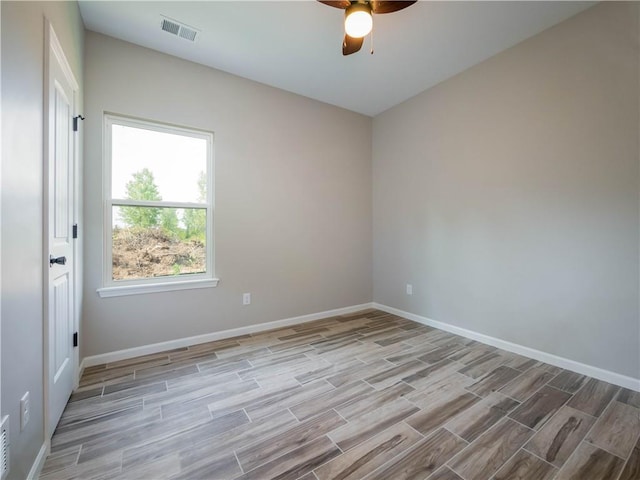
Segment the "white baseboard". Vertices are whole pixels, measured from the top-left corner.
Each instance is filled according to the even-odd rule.
[[[39,477],[43,467],[49,451],[49,442],[45,441],[41,447],[39,452],[27,476],[27,480],[37,480]]]
[[[396,315],[455,334],[562,368],[640,392],[640,380],[545,352],[435,320],[378,303],[373,302],[295,317],[275,321],[189,337],[96,355],[83,358],[79,370],[81,376],[85,367],[108,363],[193,345],[253,333],[309,322],[333,316],[344,315],[371,308],[375,308]]]
[[[372,308],[372,303],[357,305],[310,314],[232,329],[184,338],[106,353],[92,356],[84,357],[80,365],[80,376],[86,367],[128,359],[141,356],[213,341],[253,333],[309,322],[329,317],[348,314],[367,309]]]
[[[582,363],[552,354],[517,344],[452,325],[434,320],[418,315],[374,302],[372,307],[429,326],[468,338],[492,346],[556,366],[565,369],[601,380],[636,391],[640,392],[640,379],[627,376]]]

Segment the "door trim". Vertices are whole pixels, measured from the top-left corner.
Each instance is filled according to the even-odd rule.
[[[77,108],[79,85],[68,62],[60,42],[50,21],[45,16],[44,23],[44,33],[45,41],[44,56],[43,97],[44,101],[43,116],[43,252],[42,260],[43,270],[43,360],[44,426],[45,440],[48,444],[54,431],[49,431],[50,407],[50,380],[49,375],[50,363],[49,298],[49,266],[47,261],[50,249],[49,240],[49,161],[52,152],[51,145],[52,139],[50,133],[50,95],[51,59],[54,55],[73,90],[72,107],[72,115],[77,116]],[[79,168],[78,161],[78,139],[76,133],[72,132],[73,137],[72,146],[72,173],[71,190],[73,209],[73,222],[77,222],[77,205],[79,200],[78,181]],[[72,250],[74,266],[72,272],[72,314],[74,331],[78,331],[79,323],[79,316],[77,311],[78,273],[75,264],[79,252],[75,243]],[[78,383],[79,364],[78,357],[78,349],[74,349],[72,357],[73,364],[72,369],[74,377],[74,388]]]
[[[2,150],[1,145],[3,144],[2,139],[2,96],[1,94],[2,90],[1,86],[2,84],[1,80],[2,64],[2,57],[0,53],[0,187],[2,184],[2,178],[1,174],[2,168]],[[2,322],[1,318],[2,294],[2,268],[1,253],[0,254],[0,339],[1,337],[1,326]],[[2,213],[1,215],[2,208],[1,193],[0,196],[0,229],[2,225]],[[2,9],[0,7],[0,51],[1,53],[1,13]],[[1,397],[0,399],[0,419],[2,418]],[[1,368],[1,341],[0,343],[0,372]],[[0,393],[2,388],[1,375],[0,376]],[[0,237],[0,251],[2,253],[1,238],[1,234]]]

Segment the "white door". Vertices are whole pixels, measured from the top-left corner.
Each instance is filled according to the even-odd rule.
[[[45,232],[45,257],[47,277],[45,305],[48,344],[46,378],[48,435],[52,435],[73,389],[75,371],[73,349],[74,318],[73,311],[74,278],[73,235],[75,142],[73,135],[74,98],[78,88],[52,27],[47,25],[49,43],[47,76],[45,97],[47,109],[45,131]]]

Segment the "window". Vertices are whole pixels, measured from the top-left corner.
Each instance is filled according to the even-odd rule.
[[[218,281],[213,275],[213,133],[109,115],[105,115],[104,130],[104,193],[105,197],[104,224],[104,286],[97,291],[103,297],[170,290],[216,286]]]

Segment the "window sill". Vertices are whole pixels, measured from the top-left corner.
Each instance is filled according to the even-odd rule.
[[[105,298],[132,295],[158,293],[171,291],[186,290],[217,287],[220,279],[215,278],[211,279],[206,279],[183,281],[149,284],[116,286],[106,287],[97,289],[97,293],[101,298]]]

